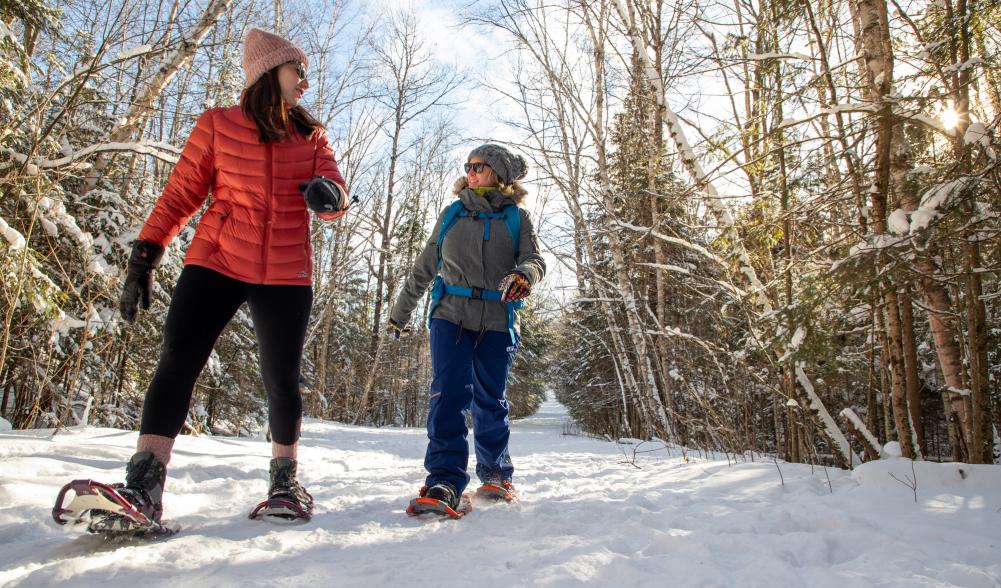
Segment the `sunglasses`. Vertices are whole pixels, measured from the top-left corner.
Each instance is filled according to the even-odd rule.
[[[468,162],[464,164],[464,171],[468,174],[472,169],[477,173],[482,173],[485,168],[489,168],[490,166],[484,162],[478,162],[472,163]]]
[[[294,65],[296,69],[296,73],[299,79],[300,83],[307,80],[307,75],[306,64],[299,62],[289,62],[290,65]]]

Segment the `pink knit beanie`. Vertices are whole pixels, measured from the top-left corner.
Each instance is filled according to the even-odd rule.
[[[308,65],[308,61],[304,52],[289,41],[277,35],[255,28],[251,28],[246,37],[244,45],[243,64],[246,76],[246,87],[250,86],[260,78],[267,71],[286,62],[300,62]]]

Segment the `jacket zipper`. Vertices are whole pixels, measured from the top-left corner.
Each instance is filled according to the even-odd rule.
[[[484,238],[481,242],[481,279],[485,289],[492,289],[487,281],[486,253],[487,244],[489,241]],[[486,328],[485,319],[486,300],[481,299],[479,304],[480,308],[480,318],[479,322],[480,328],[480,332],[474,345],[476,350]],[[484,229],[484,237],[489,234],[490,228],[489,224],[492,219],[488,217],[482,218]]]
[[[263,262],[262,283],[267,283],[269,243],[271,236],[273,220],[272,215],[273,185],[273,143],[269,141],[266,145],[266,175],[265,182],[266,186],[265,197],[265,215],[266,220],[264,229],[265,231],[263,243],[262,262]]]

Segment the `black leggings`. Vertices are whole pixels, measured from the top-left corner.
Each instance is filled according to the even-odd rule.
[[[251,284],[233,279],[204,267],[189,265],[182,270],[166,317],[162,351],[156,371],[145,398],[140,433],[175,438],[180,431],[188,412],[196,379],[207,361],[217,338],[243,302],[247,301],[258,341],[261,372],[268,399],[270,425],[273,442],[289,446],[298,440],[302,409],[299,378],[302,354],[312,300],[312,288],[308,286]]]

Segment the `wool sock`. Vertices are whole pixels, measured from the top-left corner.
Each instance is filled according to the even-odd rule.
[[[149,452],[153,454],[155,458],[165,466],[169,463],[175,439],[159,435],[143,434],[138,437],[137,452]]]

